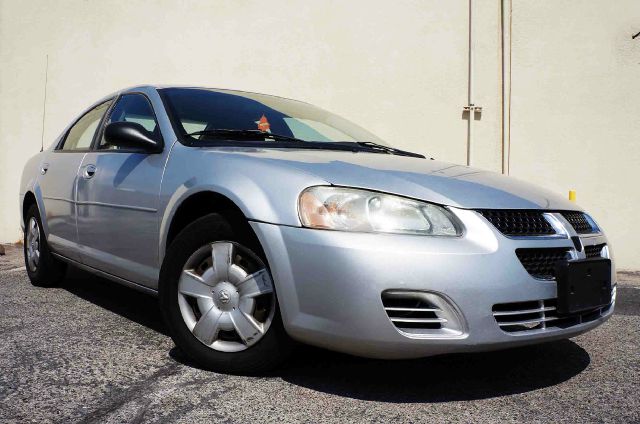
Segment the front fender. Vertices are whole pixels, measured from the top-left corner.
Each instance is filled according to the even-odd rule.
[[[330,184],[323,179],[292,167],[284,166],[282,161],[273,162],[263,159],[256,159],[243,150],[223,149],[208,149],[188,147],[176,143],[173,149],[164,173],[160,194],[160,230],[159,260],[163,260],[170,225],[179,206],[188,198],[197,193],[208,191],[220,194],[232,200],[249,220],[291,226],[300,226],[297,208],[298,195],[306,188],[313,185],[325,185]]]

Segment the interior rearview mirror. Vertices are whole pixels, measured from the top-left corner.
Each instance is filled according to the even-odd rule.
[[[152,133],[148,131],[139,123],[122,121],[120,122],[113,122],[107,125],[104,133],[105,139],[108,144],[128,149],[139,149],[150,152],[156,152],[160,151],[162,147],[161,143],[157,141]]]

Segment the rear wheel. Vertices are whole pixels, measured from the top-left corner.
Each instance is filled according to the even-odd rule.
[[[57,285],[64,277],[66,269],[66,264],[53,256],[50,251],[42,228],[42,224],[37,206],[34,204],[29,209],[25,218],[25,227],[23,243],[25,264],[28,276],[33,286],[50,287]]]
[[[236,235],[226,220],[216,213],[196,220],[178,235],[168,251],[161,271],[160,286],[160,300],[166,322],[176,345],[202,367],[223,372],[239,374],[253,374],[267,371],[284,361],[290,352],[292,343],[284,330],[279,312],[273,280],[264,261],[256,251],[260,249],[244,237]]]

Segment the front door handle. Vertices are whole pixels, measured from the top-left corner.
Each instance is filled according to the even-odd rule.
[[[85,167],[83,173],[83,178],[88,179],[92,178],[95,174],[97,169],[95,165],[90,164]]]

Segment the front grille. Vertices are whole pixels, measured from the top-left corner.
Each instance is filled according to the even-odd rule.
[[[557,262],[567,259],[569,248],[520,248],[516,250],[516,255],[526,270],[535,278],[549,280],[555,279],[555,269]]]
[[[602,257],[602,250],[607,245],[603,243],[603,244],[594,245],[590,246],[586,246],[584,247],[586,256],[588,258],[593,258]]]
[[[580,212],[567,211],[561,213],[563,217],[567,220],[578,234],[587,234],[596,232],[596,229],[594,228],[586,217],[584,213]]]
[[[408,337],[427,337],[431,336],[444,337],[457,337],[463,334],[463,322],[453,306],[441,296],[430,292],[406,290],[386,290],[381,295],[383,306],[390,321],[402,334]]]
[[[499,304],[493,306],[493,315],[497,323],[502,330],[509,333],[533,331],[544,331],[550,329],[568,328],[572,326],[592,321],[599,318],[608,312],[615,302],[616,292],[615,286],[612,291],[612,300],[610,304],[604,307],[569,316],[558,316],[556,311],[557,307],[557,299],[550,299],[534,301]]]
[[[555,234],[555,230],[544,217],[542,211],[512,210],[477,210],[484,217],[502,233],[508,236],[536,236],[551,235]]]
[[[525,210],[494,210],[482,209],[484,210],[476,210],[504,235],[517,237],[528,236],[544,236],[557,234],[555,230],[549,222],[544,218],[544,213],[553,213],[549,211]],[[591,222],[583,212],[571,211],[558,212],[565,218],[578,234],[590,234],[599,231]]]

